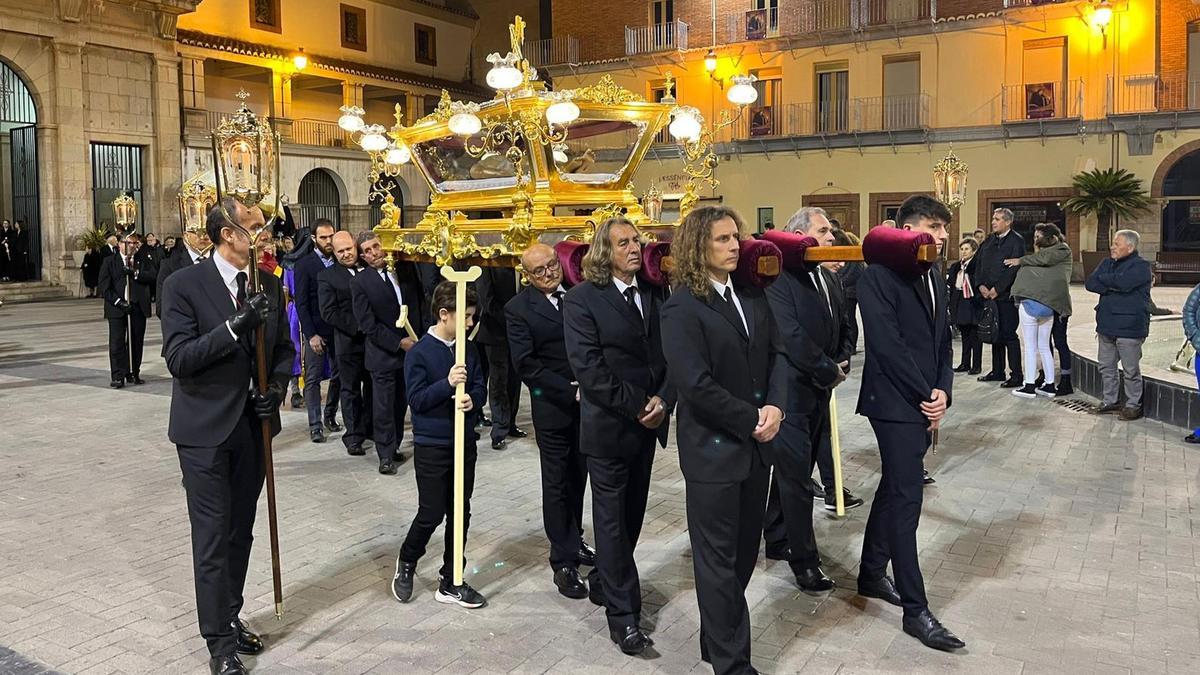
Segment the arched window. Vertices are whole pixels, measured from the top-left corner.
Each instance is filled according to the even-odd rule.
[[[292,205],[293,214],[298,218],[297,227],[311,227],[316,220],[325,218],[333,222],[335,229],[340,229],[340,212],[341,196],[336,182],[326,169],[314,169],[304,176],[299,187],[298,204]]]
[[[1162,247],[1164,251],[1200,251],[1200,149],[1186,155],[1177,161],[1169,170],[1163,182],[1163,196],[1169,199],[1167,205],[1162,214]]]
[[[0,137],[5,138],[0,147],[6,146],[8,157],[3,159],[11,168],[11,182],[0,182],[0,219],[20,221],[27,237],[18,251],[11,253],[13,257],[8,274],[11,278],[21,281],[41,278],[42,257],[40,229],[40,206],[38,176],[37,113],[35,102],[27,85],[16,71],[0,60]]]

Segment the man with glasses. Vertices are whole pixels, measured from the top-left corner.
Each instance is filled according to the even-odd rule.
[[[579,400],[578,385],[567,358],[561,309],[565,290],[562,285],[562,270],[555,250],[545,244],[534,244],[522,256],[522,265],[530,285],[505,305],[508,345],[519,379],[530,389],[532,414],[541,464],[544,528],[551,544],[550,557],[554,583],[562,595],[575,599],[587,597],[588,589],[578,571],[579,564],[593,566],[595,553],[582,539],[583,498],[587,480],[585,464],[579,450]]]

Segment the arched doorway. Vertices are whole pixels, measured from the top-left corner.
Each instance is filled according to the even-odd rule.
[[[292,206],[293,213],[299,218],[298,227],[311,227],[316,220],[325,218],[333,222],[335,228],[340,230],[340,212],[341,196],[336,180],[326,169],[314,169],[305,175],[300,183],[298,194],[299,203]]]
[[[1161,218],[1162,251],[1200,251],[1200,150],[1194,150],[1180,158],[1172,165],[1162,179],[1161,197],[1168,199]]]
[[[7,252],[4,256],[5,270],[1,276],[16,281],[39,279],[41,275],[41,234],[36,125],[38,120],[36,106],[28,87],[19,74],[4,62],[0,60],[0,147],[0,176],[0,220],[10,220],[14,226],[6,236]],[[15,224],[19,220],[23,225],[20,233],[15,232]]]

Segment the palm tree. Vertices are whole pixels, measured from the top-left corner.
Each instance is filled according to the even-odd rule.
[[[1113,217],[1130,218],[1149,209],[1151,201],[1142,186],[1142,180],[1127,170],[1110,168],[1101,170],[1096,169],[1074,175],[1073,186],[1078,194],[1064,202],[1064,207],[1069,211],[1078,215],[1095,215],[1097,219],[1096,250],[1103,251],[1109,247]]]

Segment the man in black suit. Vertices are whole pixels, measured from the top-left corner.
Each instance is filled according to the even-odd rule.
[[[123,254],[106,256],[101,264],[98,293],[104,300],[104,315],[109,325],[110,386],[116,389],[123,388],[126,382],[133,384],[145,384],[140,377],[146,322],[151,313],[151,290],[154,286],[157,271],[152,257],[140,252],[140,236],[134,232],[122,244]]]
[[[342,429],[336,420],[340,387],[338,367],[332,327],[320,317],[317,274],[335,264],[332,240],[335,230],[333,223],[327,219],[317,219],[312,230],[313,251],[297,260],[294,269],[296,289],[295,305],[303,341],[304,399],[306,403],[311,442],[322,444],[325,440],[322,420],[325,428],[332,432]],[[321,403],[321,385],[327,362],[330,370],[329,389],[323,413]]]
[[[507,446],[507,438],[523,438],[528,434],[515,425],[520,398],[521,380],[511,359],[506,331],[505,306],[517,293],[517,281],[514,269],[499,267],[486,267],[476,284],[480,304],[479,327],[475,341],[485,348],[487,364],[487,376],[489,383],[489,405],[492,417],[491,436],[493,449],[502,450]]]
[[[1017,333],[1019,322],[1018,307],[1009,293],[1020,267],[1006,266],[1003,260],[1022,257],[1027,253],[1024,239],[1012,229],[1015,214],[1007,208],[994,209],[991,222],[992,234],[985,239],[972,261],[974,267],[973,280],[978,286],[980,297],[995,301],[997,309],[997,326],[999,330],[999,341],[991,345],[992,367],[990,372],[978,378],[982,382],[1001,382],[1003,388],[1015,388],[1023,385],[1021,346]],[[1006,358],[1011,374],[1006,380],[1005,374]]]
[[[340,380],[340,397],[346,431],[341,440],[351,456],[364,456],[363,443],[369,436],[372,425],[372,390],[364,359],[366,338],[354,315],[351,287],[352,280],[363,271],[358,263],[357,245],[352,234],[343,230],[335,234],[332,241],[337,264],[318,273],[318,297],[321,318],[334,329],[334,342]]]
[[[280,428],[278,409],[290,375],[295,352],[290,340],[282,286],[272,274],[260,275],[261,290],[247,297],[251,258],[249,231],[264,226],[264,217],[259,207],[248,209],[229,197],[208,215],[207,231],[216,248],[208,261],[176,271],[163,287],[163,356],[174,379],[168,434],[177,447],[186,492],[191,531],[196,598],[200,629],[210,652],[210,672],[216,675],[239,675],[247,672],[237,654],[257,654],[265,648],[261,640],[239,619],[252,542],[256,508],[264,478],[261,420],[269,420],[274,435]],[[259,393],[255,379],[255,327],[265,323],[264,347],[269,381],[266,394]]]
[[[678,395],[677,438],[680,466],[685,478],[688,525],[701,621],[700,640],[701,657],[719,674],[755,672],[751,664],[751,624],[744,594],[757,560],[771,458],[769,445],[780,429],[787,392],[787,368],[782,342],[765,294],[759,288],[735,286],[730,275],[738,266],[740,217],[727,206],[694,209],[682,223],[672,242],[674,292],[662,307],[661,319],[669,379]]]
[[[585,456],[593,497],[593,527],[597,548],[596,565],[588,577],[592,602],[605,605],[610,637],[625,654],[638,655],[654,642],[640,629],[641,593],[634,553],[644,518],[656,441],[666,446],[669,412],[674,403],[674,392],[667,381],[659,324],[661,293],[636,279],[643,260],[639,233],[631,222],[619,217],[607,220],[596,229],[591,247],[583,262],[585,279],[565,295],[564,324],[568,361],[581,386],[581,452]]]
[[[158,316],[162,317],[163,307],[162,303],[163,287],[167,278],[180,269],[207,261],[213,245],[204,229],[194,231],[188,230],[183,233],[183,247],[177,244],[159,267],[157,277]]]
[[[918,560],[916,536],[923,496],[923,457],[950,404],[953,364],[945,276],[936,264],[923,273],[901,274],[880,263],[868,265],[857,287],[867,343],[857,413],[867,417],[876,435],[882,461],[881,478],[866,525],[858,583],[858,594],[881,599],[903,608],[903,630],[933,648],[947,650],[964,647],[964,643],[942,626],[930,612]],[[942,251],[951,214],[943,204],[928,196],[914,195],[901,204],[896,220],[902,228],[930,234]],[[889,560],[896,581],[886,575]]]
[[[379,460],[379,473],[389,475],[397,473],[397,465],[408,458],[398,451],[403,435],[407,401],[403,371],[405,354],[416,344],[403,328],[396,327],[402,306],[407,306],[409,319],[414,325],[414,330],[421,330],[419,291],[410,265],[402,273],[388,268],[388,255],[383,250],[377,235],[370,231],[358,234],[357,241],[360,255],[367,268],[351,281],[351,293],[354,316],[365,337],[364,364],[370,375],[373,400],[373,436]]]
[[[579,449],[579,387],[567,358],[563,327],[562,306],[565,293],[562,284],[562,269],[554,249],[539,243],[528,248],[522,255],[522,265],[530,285],[505,304],[508,347],[520,379],[530,390],[532,414],[540,458],[544,528],[551,545],[550,558],[554,583],[562,595],[576,599],[586,597],[588,590],[578,571],[580,565],[594,565],[595,552],[582,540],[583,502],[587,479],[586,467]]]
[[[10,275],[13,281],[25,281],[29,279],[31,269],[30,260],[30,234],[22,220],[17,219],[14,224],[14,228],[9,237],[10,265]]]

